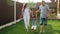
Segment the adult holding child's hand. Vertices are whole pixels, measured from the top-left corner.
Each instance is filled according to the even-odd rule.
[[[44,3],[46,2],[44,1],[42,1],[40,7],[39,5],[40,17],[40,33],[42,33],[42,29],[44,29],[43,32],[47,31],[46,30],[47,22],[47,20],[50,15],[50,10],[48,5]]]

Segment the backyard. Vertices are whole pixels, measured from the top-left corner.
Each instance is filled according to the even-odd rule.
[[[15,24],[5,28],[1,30],[0,29],[0,34],[39,34],[40,23],[38,22],[40,22],[38,18],[37,23],[37,30],[35,31],[31,30],[32,20],[31,18],[30,23],[30,25],[29,32],[26,32],[24,24],[24,21],[23,20],[19,22],[18,22]],[[44,34],[60,34],[60,20],[48,20],[48,23],[47,28],[45,33],[41,33]]]

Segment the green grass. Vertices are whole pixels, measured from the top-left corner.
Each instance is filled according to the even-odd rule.
[[[0,34],[26,34],[26,29],[25,31],[24,21],[23,20],[15,24],[5,28],[1,30],[0,29]],[[46,33],[42,33],[45,34],[60,34],[60,20],[48,20],[48,25],[47,26]],[[39,25],[40,27],[39,21],[38,19],[37,24],[37,28],[36,32],[30,29],[29,28],[29,32],[27,34],[39,34],[39,27],[40,29]],[[30,25],[32,24],[32,19],[30,22]],[[30,27],[31,27],[32,26],[30,26]]]

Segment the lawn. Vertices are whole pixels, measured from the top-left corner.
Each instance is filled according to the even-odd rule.
[[[27,33],[25,29],[24,22],[23,20],[15,24],[5,28],[1,30],[0,29],[0,34],[39,34],[39,30],[40,26],[39,28],[40,24],[39,22],[41,21],[37,20],[37,30],[35,31],[31,30],[31,28],[29,28],[29,32]],[[48,25],[47,26],[46,33],[41,33],[44,34],[60,34],[60,20],[48,20]],[[30,25],[32,24],[32,20],[30,20]],[[31,27],[32,26],[30,26],[30,27]]]

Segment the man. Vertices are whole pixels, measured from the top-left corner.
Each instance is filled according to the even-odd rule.
[[[44,1],[42,1],[40,7],[39,5],[40,17],[40,33],[42,33],[42,28],[44,33],[46,30],[47,22],[47,18],[50,14],[50,10],[48,5],[44,3],[46,2]]]

